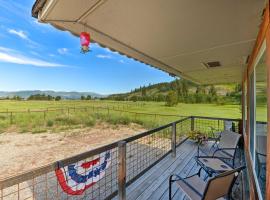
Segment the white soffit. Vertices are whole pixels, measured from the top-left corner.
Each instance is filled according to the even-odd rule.
[[[93,40],[100,44],[124,54],[140,61],[151,65],[172,74],[186,78],[198,83],[207,84],[211,84],[235,82],[240,82],[247,57],[251,54],[260,25],[262,12],[265,5],[265,0],[171,0],[167,1],[161,0],[47,0],[38,17],[40,21],[50,23],[60,29],[69,31],[78,36],[84,29],[83,24],[86,24],[87,29],[90,33]],[[219,61],[222,67],[208,68],[201,63]]]

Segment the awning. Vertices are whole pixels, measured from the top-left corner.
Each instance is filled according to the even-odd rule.
[[[174,75],[186,78],[197,83],[210,84],[240,82],[242,78],[243,71],[246,65],[247,58],[251,54],[260,25],[262,13],[265,6],[265,0],[171,0],[167,1],[163,0],[37,0],[33,7],[32,13],[40,22],[49,23],[55,27],[62,30],[69,31],[77,36],[86,29],[90,33],[93,40],[98,43],[111,49]]]

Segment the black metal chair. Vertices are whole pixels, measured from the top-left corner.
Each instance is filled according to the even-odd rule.
[[[231,197],[231,194],[233,186],[239,174],[245,167],[246,166],[242,166],[233,170],[228,171],[220,174],[212,178],[211,178],[206,182],[201,179],[199,175],[200,172],[191,176],[184,178],[181,177],[177,175],[171,175],[169,179],[169,199],[171,200],[172,198],[172,183],[176,183],[181,190],[192,200],[215,200],[221,198],[226,199]]]
[[[241,137],[241,135],[237,133],[230,131],[226,131],[228,130],[224,131],[220,134],[220,138],[215,148],[212,147],[214,146],[205,145],[205,147],[198,145],[197,156],[198,157],[200,157],[200,152],[205,156],[213,156],[218,157],[228,162],[232,161],[232,165],[234,166],[235,164],[235,160],[236,152],[239,141]]]

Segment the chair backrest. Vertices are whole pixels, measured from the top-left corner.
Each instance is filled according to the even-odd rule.
[[[216,177],[210,179],[207,184],[205,191],[204,190],[203,200],[215,200],[222,197],[226,197],[230,194],[235,181],[239,174],[245,167],[244,166],[233,170],[225,172],[216,176]]]
[[[267,135],[257,135],[256,138],[256,150],[258,153],[266,155],[267,143]]]
[[[236,148],[239,142],[239,140],[241,136],[240,134],[230,131],[226,130],[221,133],[220,141],[218,145],[219,148]],[[234,150],[227,150],[226,152],[232,155],[234,155]]]

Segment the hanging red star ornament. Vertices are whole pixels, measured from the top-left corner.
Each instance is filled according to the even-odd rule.
[[[89,52],[90,38],[90,34],[86,32],[81,32],[80,37],[81,49],[81,53],[85,53]]]

